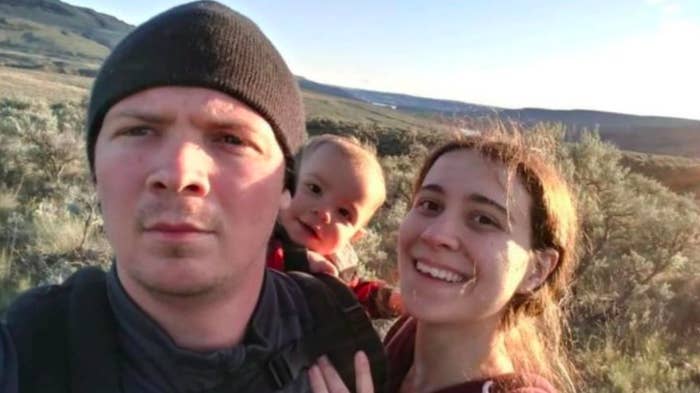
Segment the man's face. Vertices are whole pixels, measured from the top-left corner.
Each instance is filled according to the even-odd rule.
[[[106,234],[116,254],[118,273],[127,290],[174,296],[195,296],[244,286],[261,279],[267,242],[279,209],[283,189],[284,157],[270,126],[261,116],[243,103],[220,92],[202,88],[162,87],[142,91],[118,102],[106,114],[95,148],[95,172],[97,192],[103,215]]]

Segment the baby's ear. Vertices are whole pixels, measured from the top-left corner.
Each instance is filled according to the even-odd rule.
[[[559,261],[559,255],[558,251],[552,248],[547,248],[540,250],[535,250],[532,259],[530,263],[529,270],[518,288],[517,292],[523,294],[531,293],[543,285],[551,273],[556,267]]]
[[[353,243],[359,240],[366,234],[366,230],[363,228],[359,228],[361,229],[358,229],[352,237],[351,236],[350,242]]]

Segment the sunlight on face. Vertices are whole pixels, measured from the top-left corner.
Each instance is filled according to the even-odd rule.
[[[493,162],[470,150],[459,150],[446,153],[437,160],[428,172],[400,229],[398,247],[401,288],[408,311],[414,316],[435,321],[474,320],[498,317],[521,283],[531,259],[530,197],[519,181],[510,181],[504,166]]]
[[[115,251],[118,271],[126,287],[174,295],[190,296],[212,291],[223,286],[236,286],[250,278],[262,274],[266,245],[279,208],[282,191],[284,159],[270,126],[261,116],[238,100],[213,90],[198,88],[162,87],[139,92],[117,103],[106,115],[95,149],[95,171],[97,192],[101,205],[107,237]]]
[[[286,230],[294,241],[316,252],[326,255],[332,254],[342,247],[348,244],[371,217],[383,200],[384,183],[376,169],[348,156],[330,143],[319,147],[309,155],[305,154],[299,170],[297,189],[289,207],[281,212],[280,219]]]

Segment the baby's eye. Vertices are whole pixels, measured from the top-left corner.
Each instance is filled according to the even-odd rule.
[[[352,214],[349,209],[343,208],[339,208],[338,211],[341,217],[345,218],[346,220],[351,221],[352,215]]]
[[[417,206],[422,209],[425,210],[438,210],[439,206],[438,204],[430,200],[423,200],[425,201],[420,201]]]
[[[432,213],[439,212],[441,208],[440,204],[432,200],[426,199],[425,200],[421,200],[417,201],[416,205],[415,205],[418,210],[424,212],[429,213],[427,212]]]
[[[320,186],[314,183],[307,183],[306,186],[308,190],[312,193],[317,195],[320,194],[321,194],[322,190]]]

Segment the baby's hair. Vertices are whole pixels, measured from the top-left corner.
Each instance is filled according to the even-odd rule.
[[[374,172],[381,185],[380,196],[377,207],[381,206],[386,197],[386,185],[383,170],[379,161],[375,145],[364,143],[353,136],[342,136],[334,134],[322,134],[309,138],[308,140],[300,150],[296,158],[296,172],[298,173],[305,159],[309,157],[320,148],[323,146],[332,146],[345,158]]]
[[[353,136],[342,136],[334,134],[321,134],[309,138],[299,151],[296,162],[299,166],[306,155],[307,157],[324,145],[332,145],[347,155],[359,159],[373,161],[378,164],[378,159],[376,147],[369,143],[365,143]]]

